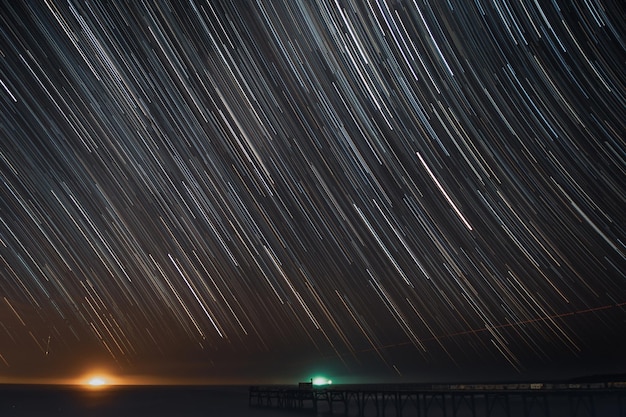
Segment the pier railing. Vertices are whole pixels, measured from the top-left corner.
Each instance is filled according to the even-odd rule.
[[[373,416],[382,417],[386,416],[449,417],[550,417],[558,416],[577,417],[626,417],[626,383],[613,382],[607,383],[573,384],[475,384],[400,386],[337,386],[320,388],[309,385],[291,386],[254,386],[249,389],[249,406],[256,407],[283,408],[340,415],[366,417]]]

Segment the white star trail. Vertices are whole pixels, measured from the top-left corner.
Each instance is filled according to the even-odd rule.
[[[0,293],[0,369],[20,373],[53,368],[52,361],[68,364],[69,351],[88,357],[109,357],[123,369],[183,362],[231,369],[252,363],[251,369],[270,367],[272,354],[283,355],[289,370],[338,361],[348,372],[405,375],[482,363],[518,374],[560,358],[573,363],[603,356],[625,369],[617,352],[626,347],[626,210],[626,10],[620,1],[394,1],[390,0],[101,2],[80,0],[33,2],[5,0],[0,8]],[[196,372],[213,372],[203,365]]]

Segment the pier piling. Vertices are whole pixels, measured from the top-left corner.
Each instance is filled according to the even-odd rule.
[[[320,388],[307,384],[296,387],[249,387],[249,406],[254,407],[280,408],[316,412],[320,411],[326,414],[365,417],[544,417],[566,415],[573,417],[626,417],[626,383],[604,383],[600,384],[537,384],[465,385],[375,386],[337,386]]]

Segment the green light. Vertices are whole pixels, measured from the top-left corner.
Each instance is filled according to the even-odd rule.
[[[319,386],[328,385],[332,384],[332,380],[328,379],[324,377],[316,377],[312,379],[312,384],[316,386]]]

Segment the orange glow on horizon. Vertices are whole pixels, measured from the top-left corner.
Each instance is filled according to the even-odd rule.
[[[88,382],[89,385],[95,387],[106,385],[107,385],[107,381],[102,377],[92,377]]]
[[[246,381],[231,380],[222,378],[218,379],[206,378],[187,378],[175,376],[171,376],[148,374],[128,374],[118,373],[109,369],[99,368],[70,377],[44,377],[40,376],[24,377],[12,377],[0,375],[0,384],[27,384],[62,385],[73,386],[84,389],[93,389],[98,390],[123,386],[129,386],[194,385],[248,385]]]
[[[106,368],[94,368],[72,379],[67,383],[88,389],[104,389],[108,387],[124,384],[122,379]]]
[[[186,381],[178,379],[145,375],[115,375],[114,373],[105,371],[95,371],[83,375],[75,379],[70,383],[92,389],[101,389],[114,386],[139,385],[173,385],[195,383],[206,385],[205,381]]]
[[[109,378],[104,376],[98,375],[96,376],[90,376],[84,384],[90,388],[103,388],[112,384]]]

